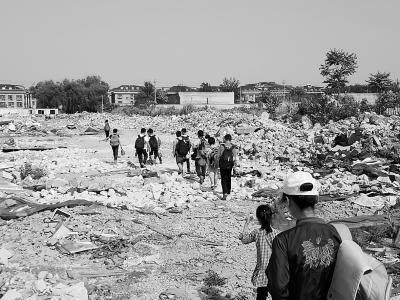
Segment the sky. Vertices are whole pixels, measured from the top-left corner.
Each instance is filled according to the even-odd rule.
[[[323,80],[318,68],[324,61],[326,52],[335,48],[356,53],[358,60],[358,71],[349,78],[350,83],[364,83],[371,72],[390,72],[393,79],[400,79],[399,0],[246,0],[83,0],[0,0],[0,83],[21,84],[28,87],[42,80],[78,79],[90,75],[99,75],[113,87],[123,84],[141,84],[145,81],[156,81],[157,86],[185,85],[197,86],[206,81],[216,86],[226,77],[235,77],[243,84],[266,81],[296,85],[310,84],[321,85]]]

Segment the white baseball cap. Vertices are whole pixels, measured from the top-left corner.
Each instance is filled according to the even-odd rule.
[[[289,195],[307,195],[318,196],[319,194],[317,187],[318,189],[318,182],[314,179],[310,173],[301,171],[299,171],[291,174],[287,177],[283,185],[282,190],[283,193]],[[304,183],[308,183],[312,184],[312,189],[307,191],[301,191],[300,188]]]

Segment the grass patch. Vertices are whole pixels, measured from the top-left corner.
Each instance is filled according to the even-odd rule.
[[[31,176],[32,179],[36,180],[41,178],[47,176],[47,170],[44,169],[44,168],[32,166],[32,164],[28,162],[25,162],[20,168],[20,176],[22,180],[28,177],[29,176]]]
[[[157,116],[172,116],[187,115],[193,113],[193,112],[204,111],[209,109],[207,106],[197,107],[191,104],[186,105],[179,109],[171,105],[171,107],[159,107],[155,105],[143,108],[132,106],[118,107],[111,112],[118,114],[119,113],[124,114],[129,116],[136,115],[156,117]]]

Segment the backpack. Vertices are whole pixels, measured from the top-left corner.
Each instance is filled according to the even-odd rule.
[[[201,158],[205,158],[206,156],[206,147],[205,140],[206,139],[202,138],[198,148],[197,150],[197,154],[196,158],[200,159]]]
[[[110,135],[110,145],[113,146],[118,146],[120,144],[119,137],[117,134],[114,134]]]
[[[224,149],[221,156],[219,160],[219,165],[221,169],[232,169],[234,165],[233,147],[229,148],[226,148],[224,145]]]
[[[149,140],[149,144],[152,149],[158,149],[158,147],[159,147],[157,138],[154,134],[153,136],[151,136]]]
[[[188,139],[179,139],[176,147],[176,151],[179,156],[185,156],[189,153],[190,149],[190,143]]]
[[[135,142],[135,148],[138,149],[144,149],[145,143],[144,135],[143,137],[139,135],[138,136],[138,137]]]
[[[213,148],[209,154],[208,157],[209,166],[214,169],[218,168],[217,153],[218,155],[218,148]]]
[[[106,131],[110,131],[110,127],[109,123],[106,123],[104,129]]]
[[[391,292],[392,280],[388,275],[385,267],[380,261],[362,251],[361,247],[352,240],[350,231],[345,224],[332,224],[340,235],[342,242],[339,247],[336,260],[335,267],[327,299],[330,300],[389,300]]]

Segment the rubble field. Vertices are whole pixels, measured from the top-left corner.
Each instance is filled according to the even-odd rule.
[[[236,111],[222,111],[206,110],[183,116],[163,116],[153,117],[87,113],[64,115],[48,120],[33,116],[25,117],[0,118],[0,137],[2,148],[0,157],[0,293],[3,299],[254,299],[255,292],[250,280],[256,261],[255,244],[242,245],[238,238],[248,213],[255,215],[256,207],[263,203],[276,205],[282,183],[289,172],[300,170],[309,171],[319,180],[321,197],[316,213],[328,221],[341,220],[349,226],[355,239],[365,251],[383,262],[393,279],[393,298],[400,292],[400,117],[386,117],[370,114],[325,125],[312,124],[306,116],[296,123],[269,120],[268,114],[255,115]],[[226,132],[233,134],[233,143],[239,148],[239,165],[234,170],[231,198],[223,202],[221,187],[212,190],[208,179],[202,186],[195,175],[179,176],[171,150],[176,131],[186,127],[193,141],[199,128],[220,140]],[[134,150],[134,142],[141,127],[152,128],[162,141],[163,164],[148,164],[145,169],[140,169]],[[107,118],[112,128],[118,128],[126,155],[119,157],[117,164],[113,164],[112,151],[102,129]],[[279,212],[275,218],[275,227],[283,230],[294,225],[285,208],[278,205]]]

